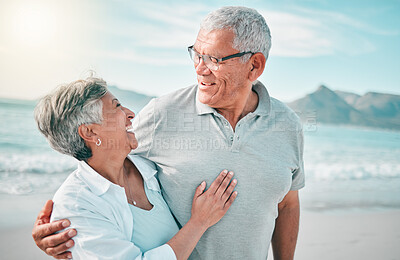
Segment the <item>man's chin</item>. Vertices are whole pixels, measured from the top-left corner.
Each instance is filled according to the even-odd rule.
[[[212,89],[204,89],[199,87],[198,92],[198,100],[202,103],[208,105],[212,102],[211,101],[212,97],[216,94],[214,92],[210,91]]]
[[[200,103],[202,103],[206,105],[209,105],[211,100],[211,97],[207,95],[203,95],[199,93],[198,99]]]

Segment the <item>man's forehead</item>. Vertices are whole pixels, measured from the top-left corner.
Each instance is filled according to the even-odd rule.
[[[194,47],[197,51],[201,51],[201,53],[204,49],[208,49],[212,50],[213,54],[219,54],[219,52],[223,52],[228,46],[228,48],[232,46],[234,35],[232,31],[227,29],[207,31],[201,29],[198,34],[195,42]]]

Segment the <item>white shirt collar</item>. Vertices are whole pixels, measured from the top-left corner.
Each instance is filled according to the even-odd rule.
[[[111,185],[112,186],[122,188],[122,187],[111,182],[99,174],[84,161],[78,161],[78,173],[81,178],[87,185],[92,191],[95,195],[100,196],[107,192]],[[126,157],[132,161],[132,162],[137,168],[141,174],[145,183],[149,189],[160,191],[160,189],[156,179],[155,178],[155,174],[157,173],[156,166],[153,162],[146,159],[142,157],[135,155],[129,155]]]

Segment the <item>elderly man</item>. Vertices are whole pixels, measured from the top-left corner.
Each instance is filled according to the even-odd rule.
[[[299,209],[298,190],[304,186],[303,155],[303,138],[301,126],[298,117],[286,105],[275,99],[270,97],[266,89],[257,79],[263,72],[270,47],[270,31],[264,19],[256,10],[243,7],[223,7],[209,14],[203,21],[195,43],[187,49],[194,63],[198,84],[152,100],[139,114],[134,122],[135,127],[141,135],[137,136],[140,143],[137,153],[157,163],[159,167],[159,177],[163,190],[164,197],[180,225],[184,225],[190,217],[191,200],[194,188],[204,179],[210,183],[216,173],[225,167],[235,172],[238,183],[238,198],[223,220],[206,232],[191,255],[191,259],[266,259],[271,242],[275,259],[293,259],[297,238],[299,222]],[[57,258],[68,256],[64,252],[72,243],[68,240],[71,236],[66,231],[57,235],[47,236],[55,231],[63,229],[62,222],[51,224],[43,224],[49,213],[47,208],[40,216],[34,228],[33,235],[39,247]]]

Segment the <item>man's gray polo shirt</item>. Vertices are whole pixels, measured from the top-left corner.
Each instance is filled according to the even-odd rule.
[[[259,103],[257,109],[240,120],[234,130],[225,118],[214,109],[197,101],[197,86],[192,86],[152,100],[139,114],[134,121],[134,129],[140,145],[135,153],[144,156],[158,164],[159,168],[159,178],[165,199],[180,225],[184,225],[190,218],[191,206],[195,188],[205,179],[208,187],[220,172],[224,169],[232,170],[238,182],[237,186],[238,196],[234,203],[220,222],[208,229],[202,237],[190,259],[266,259],[278,211],[278,204],[290,190],[298,190],[304,186],[303,156],[303,136],[300,122],[296,114],[282,102],[270,97],[266,88],[258,81],[253,87],[259,98]]]

